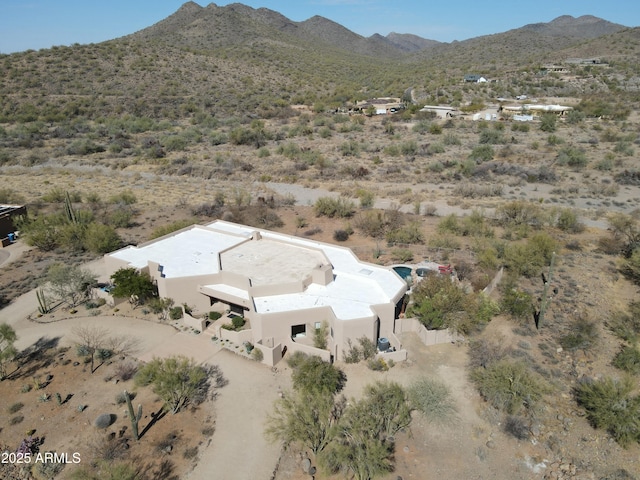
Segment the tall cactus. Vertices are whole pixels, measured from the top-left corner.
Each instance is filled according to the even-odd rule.
[[[128,409],[129,416],[131,420],[132,431],[134,439],[137,441],[139,440],[139,434],[138,425],[139,421],[142,417],[142,405],[139,404],[137,414],[134,414],[134,411],[129,393],[125,389],[124,394]]]
[[[36,292],[36,296],[39,304],[38,309],[39,313],[43,315],[48,313],[52,310],[47,299],[45,295],[45,293],[43,289],[38,289]]]
[[[535,326],[538,331],[543,325],[545,313],[549,303],[552,297],[549,294],[549,285],[552,281],[553,276],[553,272],[556,254],[554,251],[552,255],[549,268],[549,275],[548,280],[542,273],[543,285],[543,291],[539,310],[534,312]],[[553,293],[557,293],[555,290]]]
[[[65,206],[64,204],[65,209],[65,213],[67,218],[70,223],[75,224],[77,223],[77,220],[71,199],[69,193],[67,192],[69,191],[65,192]]]

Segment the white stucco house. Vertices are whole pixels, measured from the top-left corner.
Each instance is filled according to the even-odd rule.
[[[407,283],[391,269],[360,261],[348,248],[218,220],[208,225],[194,225],[144,244],[127,247],[104,256],[109,275],[121,268],[132,267],[149,274],[156,283],[161,297],[173,298],[176,305],[187,304],[192,310],[192,316],[204,319],[211,309],[228,310],[243,315],[249,324],[242,337],[264,352],[264,363],[272,365],[279,361],[285,351],[300,350],[317,354],[330,361],[341,360],[350,343],[364,336],[377,343],[382,337],[399,350],[401,346],[394,332],[407,289]],[[313,348],[313,333],[323,322],[328,324],[327,349],[321,350]],[[203,321],[203,328],[214,328]]]

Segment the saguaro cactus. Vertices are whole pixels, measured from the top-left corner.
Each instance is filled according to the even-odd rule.
[[[139,440],[139,436],[138,423],[142,416],[142,405],[138,405],[138,409],[137,414],[134,414],[134,411],[129,393],[125,389],[124,394],[128,409],[129,416],[131,420],[131,424],[132,428],[133,436],[136,441]]]

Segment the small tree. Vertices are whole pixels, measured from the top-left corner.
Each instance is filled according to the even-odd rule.
[[[15,358],[17,351],[14,346],[17,336],[14,329],[6,323],[2,323],[0,326],[0,381],[6,379],[6,369],[8,364]]]
[[[55,298],[62,302],[66,302],[71,307],[75,307],[88,297],[90,286],[96,283],[96,276],[88,270],[76,266],[59,263],[55,263],[49,267],[46,278],[49,286],[49,291],[53,294]]]
[[[210,387],[207,368],[197,365],[194,360],[183,356],[174,356],[164,359],[155,358],[140,369],[136,375],[135,380],[136,384],[144,386],[151,385],[153,390],[164,402],[167,409],[173,414],[177,413],[187,405],[197,399],[206,397]]]
[[[111,290],[111,294],[117,298],[129,298],[134,304],[142,303],[146,300],[157,295],[157,290],[149,275],[140,273],[136,268],[122,268],[117,271],[110,277],[116,286]]]

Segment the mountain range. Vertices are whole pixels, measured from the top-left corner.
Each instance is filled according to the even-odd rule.
[[[66,111],[90,117],[124,112],[155,117],[181,117],[199,109],[214,108],[225,115],[252,114],[269,116],[294,103],[315,104],[321,102],[335,105],[372,96],[400,96],[411,86],[428,95],[435,89],[448,88],[448,96],[441,101],[464,100],[469,93],[456,94],[464,74],[473,72],[498,79],[514,71],[535,71],[545,63],[561,62],[570,57],[598,57],[616,66],[615,74],[623,78],[636,78],[635,66],[640,52],[640,28],[630,28],[591,16],[574,17],[562,16],[547,23],[531,24],[501,33],[448,43],[425,39],[415,35],[394,33],[365,37],[319,15],[298,23],[266,7],[256,9],[237,3],[221,7],[212,3],[204,7],[188,1],[173,14],[156,24],[127,36],[101,43],[30,51],[0,56],[0,120],[64,117]],[[550,84],[548,88],[550,94],[572,94],[577,87]],[[508,94],[508,86],[503,84],[487,94],[498,96]],[[595,94],[611,84],[600,81]]]
[[[177,12],[154,25],[130,36],[137,40],[154,40],[179,45],[197,46],[210,48],[260,40],[266,36],[275,39],[320,42],[327,46],[367,55],[394,55],[418,52],[450,44],[422,38],[416,35],[392,33],[386,36],[375,34],[369,37],[364,37],[324,17],[314,16],[302,22],[295,22],[272,10],[265,8],[254,9],[242,4],[236,3],[221,7],[213,3],[203,7],[193,2],[186,2]],[[480,40],[501,41],[501,35],[508,37],[520,36],[542,48],[547,47],[562,48],[570,44],[618,32],[628,27],[588,15],[577,18],[565,15],[546,23],[530,24],[503,34],[485,36],[460,42],[453,42],[453,45],[478,42]]]

